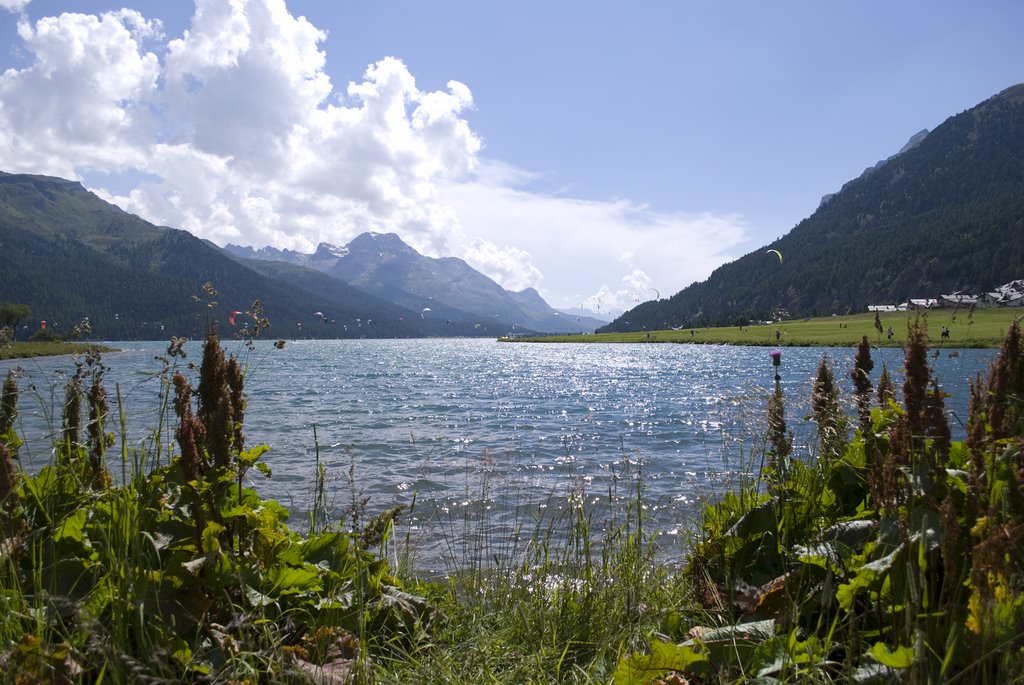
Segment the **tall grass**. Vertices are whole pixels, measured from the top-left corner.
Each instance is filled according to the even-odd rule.
[[[510,530],[499,536],[490,533],[491,527],[467,514],[460,530],[452,530],[451,568],[444,581],[420,582],[418,586],[448,617],[447,629],[441,632],[443,645],[421,645],[384,665],[382,682],[608,682],[623,654],[644,644],[675,612],[675,607],[694,604],[687,597],[687,582],[656,561],[655,532],[648,528],[641,462],[623,454],[608,490],[594,507],[594,498],[580,482],[566,500],[553,497],[543,505],[518,507]],[[484,483],[480,495],[486,495],[490,486]]]
[[[238,358],[225,356],[214,333],[207,337],[196,390],[175,363],[184,351],[172,342],[163,374],[165,401],[160,433],[144,443],[145,454],[128,448],[123,406],[111,411],[102,381],[105,368],[97,356],[89,355],[65,385],[51,462],[32,475],[16,463],[21,442],[14,430],[19,391],[13,373],[4,386],[0,427],[0,656],[6,677],[12,682],[307,682],[331,673],[366,681],[373,656],[406,647],[434,619],[421,599],[405,592],[387,565],[370,550],[390,533],[387,524],[380,524],[375,542],[337,526],[313,525],[305,538],[286,528],[286,510],[243,485],[245,472],[263,467],[264,446],[245,446],[243,374]],[[119,481],[111,477],[107,456],[118,440],[109,427],[120,427]]]
[[[244,360],[225,354],[212,334],[192,381],[173,341],[161,371],[163,404],[154,434],[137,448],[128,443],[120,388],[110,408],[103,386],[104,366],[94,355],[79,363],[52,415],[52,462],[32,475],[17,464],[22,444],[14,429],[19,396],[15,377],[7,378],[0,405],[0,668],[12,682],[346,682],[423,683],[940,682],[995,683],[1024,678],[1024,489],[1024,350],[1018,325],[1011,327],[993,371],[973,384],[966,441],[951,441],[940,388],[928,367],[926,330],[920,324],[910,330],[903,387],[896,391],[886,373],[872,386],[871,345],[864,339],[853,370],[855,397],[841,398],[827,359],[818,369],[810,404],[817,440],[794,446],[786,398],[778,386],[769,399],[763,438],[743,459],[762,466],[699,510],[681,569],[661,561],[641,457],[622,448],[605,491],[595,492],[585,479],[544,503],[515,498],[495,476],[494,457],[485,453],[479,479],[467,480],[467,507],[438,519],[448,571],[440,578],[415,577],[413,531],[396,538],[399,508],[372,517],[356,477],[356,454],[341,480],[329,477],[315,432],[308,526],[302,535],[286,526],[287,511],[245,486],[245,475],[262,469],[266,447],[245,444]],[[499,528],[490,524],[497,501],[510,503]]]
[[[1019,325],[1012,324],[989,376],[973,383],[966,441],[952,442],[941,389],[927,364],[927,330],[920,320],[910,328],[901,403],[885,373],[880,380],[876,399],[872,399],[870,344],[865,336],[853,372],[858,429],[850,437],[829,374],[820,370],[813,403],[820,439],[818,450],[789,462],[788,470],[765,469],[766,488],[754,480],[706,508],[692,539],[693,552],[687,573],[699,589],[707,623],[691,618],[689,631],[658,641],[622,661],[616,674],[617,683],[669,682],[666,678],[735,682],[1017,682],[1024,677],[1024,542],[1024,353]],[[780,456],[778,446],[772,446],[768,458]]]

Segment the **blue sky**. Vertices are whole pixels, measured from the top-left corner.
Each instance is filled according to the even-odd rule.
[[[105,198],[156,223],[182,227],[213,241],[310,250],[320,241],[345,243],[363,230],[394,231],[426,255],[461,257],[510,289],[534,286],[557,308],[583,304],[607,316],[656,295],[669,296],[724,263],[780,237],[815,210],[820,198],[903,146],[908,138],[1024,79],[1024,2],[796,2],[333,2],[266,0],[176,2],[0,0],[0,170],[74,177]]]

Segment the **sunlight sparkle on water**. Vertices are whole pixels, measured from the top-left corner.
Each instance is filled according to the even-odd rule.
[[[496,530],[505,530],[520,516],[563,506],[577,487],[594,492],[583,501],[604,508],[609,490],[621,497],[625,474],[640,471],[656,529],[674,534],[685,529],[697,506],[756,468],[751,446],[763,432],[765,404],[773,386],[763,349],[680,345],[509,345],[487,340],[352,340],[317,342],[304,341],[276,351],[270,342],[257,342],[258,372],[247,379],[246,443],[272,445],[264,460],[273,470],[273,479],[252,481],[254,487],[288,507],[295,523],[307,518],[317,453],[327,471],[338,516],[350,503],[351,491],[367,499],[368,516],[400,504],[416,506],[402,525],[416,527],[419,543],[429,550],[450,533],[439,525],[455,508],[482,516]],[[130,343],[130,351],[104,356],[109,387],[120,385],[123,396],[130,396],[128,450],[146,441],[157,421],[161,388],[152,357],[166,350],[166,343]],[[815,370],[824,350],[810,348],[788,349],[782,384],[786,397],[787,426],[807,445],[814,428],[804,420]],[[958,357],[933,360],[952,414],[965,416],[967,380],[986,367],[993,350],[964,350]],[[0,362],[0,373],[20,365],[24,387],[34,382],[44,403],[58,396],[74,361],[67,357]],[[18,426],[29,444],[20,453],[26,468],[39,468],[50,459],[48,415],[60,415],[23,399]],[[839,383],[847,383],[854,350],[827,350]],[[882,350],[875,370],[902,368],[897,351]],[[186,345],[190,358],[202,357],[199,342]],[[963,418],[950,423],[962,433]],[[314,424],[320,449],[313,443]]]

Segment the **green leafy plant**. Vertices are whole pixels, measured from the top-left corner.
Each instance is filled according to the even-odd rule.
[[[1011,327],[987,380],[978,379],[972,388],[967,441],[951,442],[941,391],[927,364],[927,332],[920,320],[908,331],[902,403],[896,403],[887,372],[880,382],[880,406],[870,406],[870,346],[861,344],[853,374],[860,428],[850,437],[835,427],[844,425],[827,372],[820,368],[812,402],[819,429],[819,454],[793,460],[791,470],[762,494],[753,482],[707,506],[695,534],[688,571],[716,625],[692,627],[690,639],[682,642],[654,641],[651,647],[621,660],[616,683],[670,682],[669,677],[741,681],[769,678],[768,682],[900,680],[910,682],[1008,682],[1024,676],[1024,472],[1024,348],[1018,323]],[[729,648],[717,648],[720,635]]]
[[[97,356],[88,357],[68,380],[54,461],[32,476],[21,471],[14,460],[19,444],[12,428],[17,399],[16,380],[9,375],[0,405],[0,515],[5,534],[0,556],[0,655],[18,682],[227,680],[259,682],[306,681],[325,668],[366,675],[373,658],[420,640],[436,615],[422,599],[405,592],[386,561],[377,557],[363,533],[324,526],[303,537],[287,528],[287,510],[246,486],[243,476],[251,469],[267,471],[261,459],[268,447],[244,445],[244,376],[239,359],[223,354],[217,334],[207,334],[196,395],[187,377],[168,362],[177,450],[167,461],[151,459],[149,470],[124,470],[121,482],[113,482],[104,457],[117,439],[107,431],[110,413],[102,383],[104,367]],[[379,523],[372,540],[379,544],[391,528]],[[172,360],[185,353],[173,340],[168,352]]]

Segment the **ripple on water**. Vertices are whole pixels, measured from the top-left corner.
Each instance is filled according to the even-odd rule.
[[[628,493],[631,474],[641,469],[648,504],[660,535],[670,542],[681,540],[699,504],[753,472],[774,371],[764,349],[681,345],[507,345],[484,340],[372,340],[364,341],[297,341],[278,351],[261,341],[249,360],[246,444],[271,444],[265,459],[274,471],[272,480],[251,476],[254,487],[287,505],[300,526],[312,499],[317,447],[327,471],[334,516],[339,518],[354,497],[368,497],[370,513],[399,504],[417,504],[406,525],[414,526],[425,550],[422,563],[443,565],[441,550],[459,547],[465,520],[484,527],[492,541],[511,535],[525,524],[564,510],[571,498],[581,498],[599,514]],[[118,384],[129,401],[130,444],[139,444],[155,425],[161,403],[154,355],[164,353],[166,343],[131,344],[132,351],[106,355],[108,385]],[[787,425],[804,441],[814,428],[802,420],[815,370],[825,349],[787,348],[780,373],[787,400]],[[932,360],[944,390],[954,395],[947,406],[962,416],[966,405],[966,383],[995,355],[993,350],[962,350],[960,357]],[[0,362],[0,374],[13,365],[24,368],[22,384],[35,383],[52,416],[52,398],[62,396],[64,373],[74,370],[71,358]],[[19,428],[34,445],[46,445],[52,429],[40,404],[23,396]],[[854,350],[829,350],[837,380],[846,384]],[[898,350],[879,350],[875,373],[885,365],[898,376],[903,365]],[[24,447],[25,467],[36,468],[49,459],[49,448]],[[201,357],[200,344],[188,343],[189,360]]]

